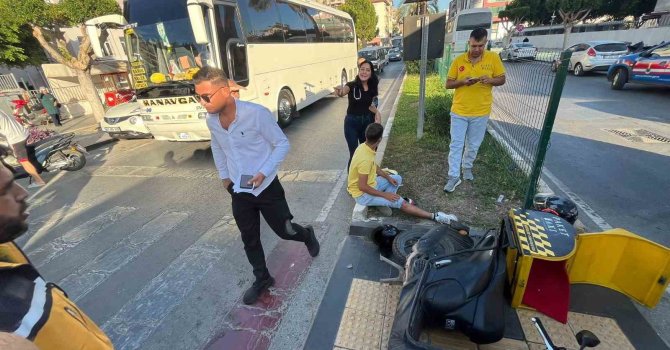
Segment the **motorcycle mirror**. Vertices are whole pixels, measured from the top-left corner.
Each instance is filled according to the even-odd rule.
[[[587,347],[591,348],[597,346],[601,343],[599,339],[596,335],[591,332],[587,330],[582,330],[576,334],[576,338],[578,343],[580,346],[580,350],[582,350]]]

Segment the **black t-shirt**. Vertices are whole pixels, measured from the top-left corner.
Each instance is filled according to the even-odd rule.
[[[372,103],[373,98],[378,95],[377,89],[369,85],[367,91],[364,90],[363,87],[354,81],[346,83],[350,90],[348,94],[348,103],[347,114],[358,115],[366,115],[371,114],[369,108]]]

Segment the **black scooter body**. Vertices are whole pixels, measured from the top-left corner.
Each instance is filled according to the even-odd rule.
[[[457,330],[465,334],[472,341],[479,344],[493,343],[503,338],[505,325],[504,289],[506,276],[506,268],[505,257],[499,233],[491,232],[481,239],[474,248],[431,259],[421,264],[423,268],[422,273],[416,273],[408,279],[402,290],[389,341],[389,349],[397,350],[404,349],[437,349],[419,339],[425,327],[436,327]],[[412,268],[408,262],[407,269]],[[446,259],[452,262],[445,263]],[[429,236],[430,232],[423,237]]]

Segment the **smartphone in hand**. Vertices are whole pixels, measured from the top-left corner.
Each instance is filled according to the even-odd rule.
[[[240,184],[240,188],[245,189],[253,189],[254,187],[255,186],[251,183],[250,182],[253,177],[252,175],[242,175],[241,178]]]
[[[375,96],[372,101],[372,104],[376,107],[374,108],[378,108],[379,102],[379,100],[377,96]]]

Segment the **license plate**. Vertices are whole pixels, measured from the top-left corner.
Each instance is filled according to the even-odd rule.
[[[178,135],[180,139],[189,139],[190,137],[191,136],[187,133],[181,133]]]
[[[119,132],[121,131],[120,127],[106,127],[102,129],[105,131],[110,132]]]

